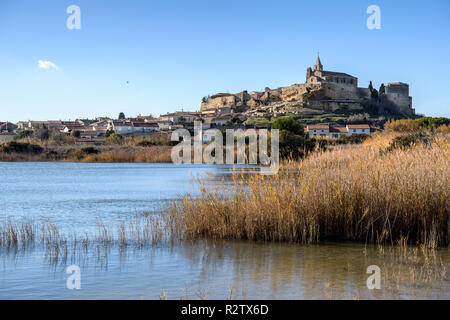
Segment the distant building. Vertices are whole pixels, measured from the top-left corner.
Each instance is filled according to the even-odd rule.
[[[108,124],[107,129],[123,135],[125,134],[142,133],[148,133],[158,131],[160,130],[159,125],[155,123],[145,122],[141,122],[119,121],[111,120]]]
[[[12,133],[17,131],[18,127],[17,125],[9,122],[0,122],[0,133]]]
[[[304,132],[308,133],[312,137],[323,137],[338,138],[343,135],[348,136],[359,134],[363,134],[370,135],[372,130],[368,124],[349,124],[345,126],[331,126],[327,124],[319,124],[317,125],[308,125]]]
[[[180,112],[168,113],[160,116],[159,120],[162,122],[171,122],[172,124],[176,124],[193,123],[197,118],[201,117],[201,113],[199,112],[182,112],[184,111]]]
[[[212,119],[211,118],[211,123],[215,125],[216,126],[222,126],[226,125],[230,120],[231,122],[232,116],[230,115],[224,115],[222,116],[216,117]]]

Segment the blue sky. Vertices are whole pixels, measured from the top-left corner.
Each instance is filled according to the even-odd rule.
[[[121,111],[130,116],[141,114],[157,115],[176,110],[198,110],[203,96],[220,92],[238,92],[242,90],[262,90],[267,86],[273,88],[304,82],[307,67],[313,65],[319,50],[325,70],[346,72],[358,77],[361,87],[367,87],[371,79],[377,88],[381,83],[401,81],[410,83],[413,104],[418,113],[435,116],[450,116],[450,18],[450,4],[449,0],[423,1],[381,1],[377,0],[317,1],[213,1],[169,1],[35,0],[31,1],[11,0],[0,0],[0,120],[16,121],[23,120],[70,119],[101,116],[116,116]],[[66,8],[73,3],[81,8],[81,30],[66,29]],[[367,7],[373,3],[381,7],[381,30],[370,30],[366,27]],[[39,69],[38,60],[53,62],[58,68]]]

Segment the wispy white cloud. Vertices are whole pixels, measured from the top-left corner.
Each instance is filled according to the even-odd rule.
[[[59,67],[54,63],[50,61],[46,61],[40,60],[38,62],[39,68],[46,69],[50,69],[52,68],[56,70],[59,70]]]

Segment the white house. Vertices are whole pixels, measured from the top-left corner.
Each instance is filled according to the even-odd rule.
[[[308,133],[311,136],[316,137],[320,136],[321,137],[340,138],[342,135],[349,136],[358,134],[362,134],[371,135],[371,129],[368,124],[350,124],[345,126],[331,126],[327,124],[320,124],[318,125],[308,125],[304,132]]]
[[[107,130],[112,130],[117,133],[122,134],[131,134],[136,132],[145,133],[159,131],[159,127],[157,123],[141,122],[118,121],[110,121],[108,124]]]
[[[371,129],[370,131],[370,126],[367,124],[350,124],[346,126],[346,127],[348,131],[348,135],[359,134],[365,134],[370,135]]]
[[[192,123],[198,118],[202,115],[198,112],[176,112],[174,113],[169,113],[160,116],[160,121],[163,122],[170,122],[174,124],[187,123]]]
[[[226,125],[228,121],[231,121],[232,117],[229,115],[224,115],[222,116],[213,118],[211,121],[211,123],[217,126],[222,126]]]
[[[330,133],[330,126],[327,124],[321,124],[317,125],[308,125],[307,128],[307,132],[308,132],[310,136],[322,136],[324,137],[329,135]]]

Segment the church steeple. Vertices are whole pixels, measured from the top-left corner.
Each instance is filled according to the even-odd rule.
[[[317,70],[319,71],[323,71],[323,66],[320,59],[319,55],[318,55],[315,66],[314,65],[314,70],[317,71]]]

